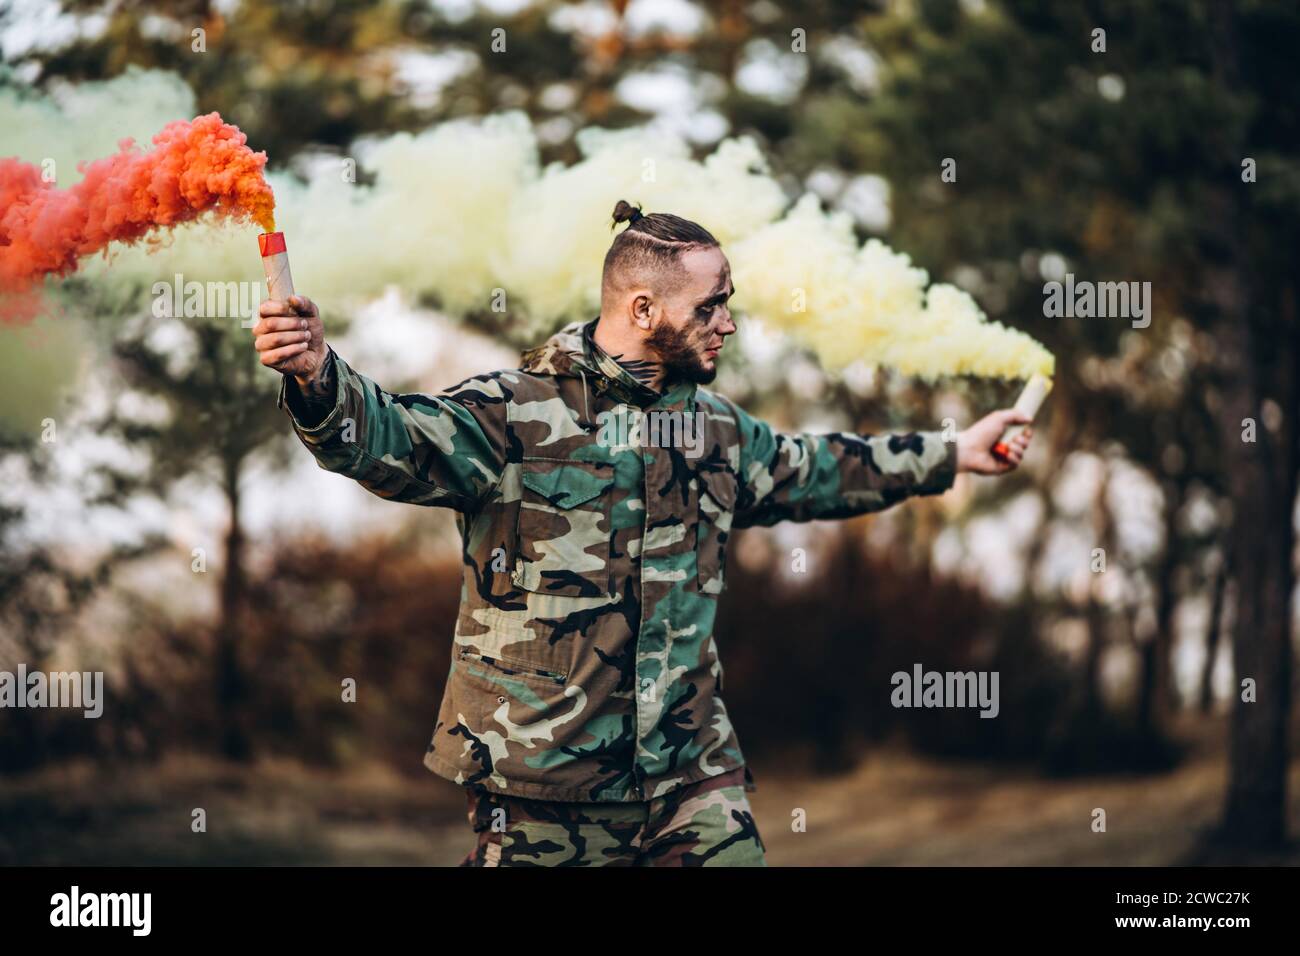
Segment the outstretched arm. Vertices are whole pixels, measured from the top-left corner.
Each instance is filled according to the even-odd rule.
[[[278,405],[288,411],[298,436],[324,469],[351,477],[378,496],[416,504],[451,507],[464,512],[478,507],[496,486],[505,462],[505,396],[495,374],[471,379],[436,396],[392,394],[353,369],[325,344],[318,312],[310,300],[296,296],[286,302],[268,301],[261,306],[261,319],[253,331],[263,363],[284,374]]]
[[[959,470],[998,475],[1017,466],[1032,434],[1029,430],[1012,442],[1012,461],[1001,462],[989,451],[1007,425],[1027,420],[1012,409],[993,413],[946,443],[938,430],[874,436],[836,433],[823,435],[778,433],[765,423],[734,406],[740,431],[740,487],[733,526],[771,525],[784,520],[803,521],[844,517],[882,510],[911,496],[937,494],[950,488]]]

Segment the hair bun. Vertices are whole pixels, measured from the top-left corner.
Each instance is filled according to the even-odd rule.
[[[613,217],[614,223],[625,222],[634,223],[643,217],[640,207],[633,206],[623,200],[619,200],[614,208]]]

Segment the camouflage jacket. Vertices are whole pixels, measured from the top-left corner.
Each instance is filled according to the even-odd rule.
[[[287,378],[279,400],[321,467],[355,479],[379,497],[455,510],[463,545],[463,582],[451,666],[425,765],[447,779],[518,797],[580,802],[645,800],[746,766],[721,694],[724,676],[713,634],[729,535],[734,528],[849,516],[882,509],[911,495],[940,493],[953,484],[957,451],[936,432],[881,436],[780,434],[724,397],[686,383],[659,394],[644,386],[590,340],[593,324],[572,324],[523,356],[522,367],[474,377],[435,396],[389,394],[332,353],[337,393],[318,424],[304,426]]]

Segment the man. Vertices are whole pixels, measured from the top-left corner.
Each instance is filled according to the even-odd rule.
[[[464,576],[451,668],[425,765],[466,788],[478,843],[461,865],[766,865],[746,794],[755,789],[721,696],[724,676],[712,634],[718,594],[725,588],[725,549],[732,528],[849,516],[883,509],[909,496],[944,492],[959,470],[998,475],[1019,464],[1031,432],[1014,441],[1006,463],[989,452],[1007,425],[1026,421],[1015,411],[994,412],[946,444],[937,431],[882,436],[778,434],[727,399],[698,387],[711,382],[724,340],[736,330],[726,302],[735,292],[727,259],[709,231],[676,215],[646,214],[620,201],[613,218],[630,225],[615,238],[605,259],[599,317],[569,326],[523,356],[521,368],[477,376],[436,396],[388,394],[327,348],[317,308],[305,298],[265,302],[254,332],[262,363],[284,374],[280,398],[300,438],[324,468],[352,477],[382,498],[454,509],[463,542]]]

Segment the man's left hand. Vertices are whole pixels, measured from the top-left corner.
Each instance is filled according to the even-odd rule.
[[[1008,443],[1009,453],[1005,460],[997,456],[991,451],[1009,425],[1028,424],[1032,419],[1014,409],[1005,409],[990,413],[957,435],[957,471],[988,475],[1000,475],[1015,469],[1020,463],[1032,437],[1032,427],[1027,427]]]

